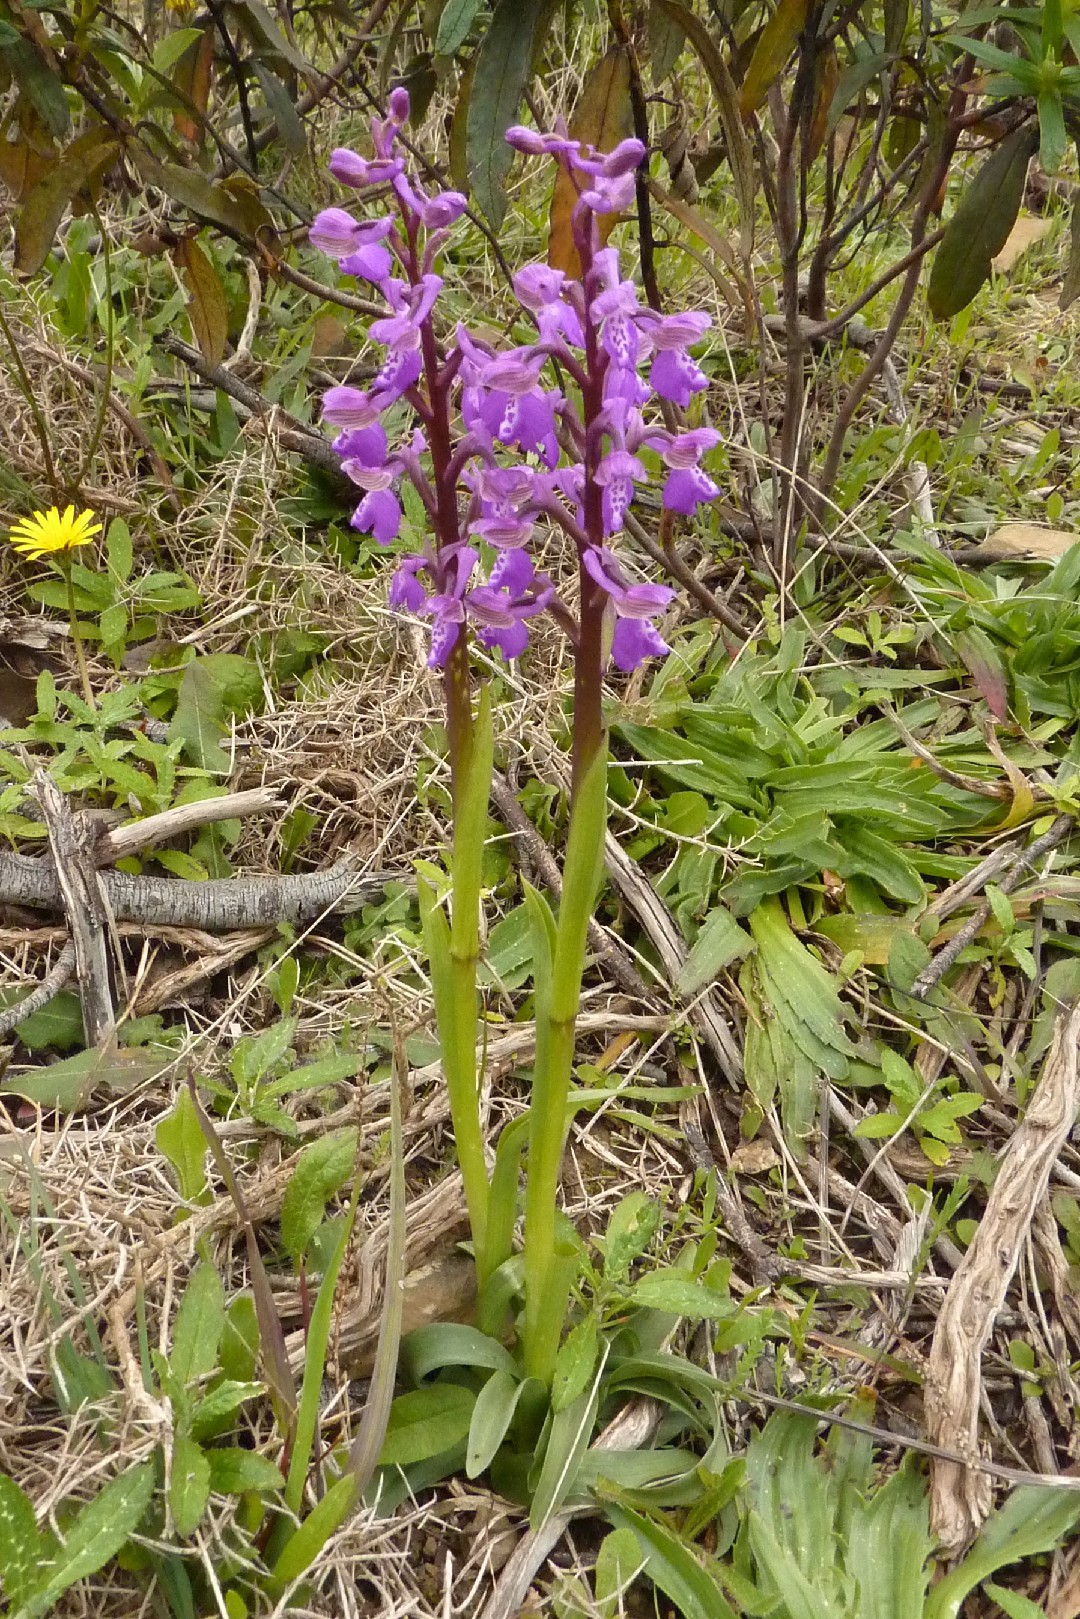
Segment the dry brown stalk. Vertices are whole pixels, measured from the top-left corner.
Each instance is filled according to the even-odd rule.
[[[977,1456],[981,1389],[981,1354],[1002,1304],[1036,1212],[1045,1196],[1051,1169],[1072,1128],[1080,1101],[1080,1003],[1059,1018],[1053,1043],[1025,1116],[1006,1147],[980,1224],[954,1275],[938,1318],[928,1365],[925,1404],[927,1430],[931,1443],[964,1456]],[[989,1478],[961,1462],[937,1460],[931,1474],[931,1516],[933,1532],[946,1548],[956,1552],[969,1541],[991,1510]]]

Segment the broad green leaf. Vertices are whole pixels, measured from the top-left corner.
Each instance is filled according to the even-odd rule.
[[[188,1203],[205,1203],[211,1201],[212,1195],[208,1184],[206,1164],[208,1149],[187,1088],[180,1088],[172,1112],[159,1121],[155,1129],[155,1144],[176,1172],[181,1197]]]
[[[32,1504],[17,1484],[5,1475],[0,1474],[0,1584],[12,1612],[18,1611],[27,1601],[32,1591],[42,1578],[44,1562],[48,1554],[49,1541],[38,1529]]]
[[[696,1320],[724,1320],[734,1314],[736,1307],[728,1296],[689,1276],[686,1272],[672,1269],[654,1271],[640,1278],[633,1287],[631,1297],[634,1305]]]
[[[750,1545],[758,1564],[780,1595],[785,1619],[845,1619],[844,1610],[804,1573],[796,1557],[780,1543],[760,1514],[752,1510],[748,1519]]]
[[[466,1438],[469,1432],[476,1396],[472,1391],[455,1384],[434,1384],[398,1396],[392,1404],[385,1438],[379,1459],[379,1465],[406,1467],[448,1450]]]
[[[1038,141],[1038,132],[1025,123],[1009,134],[985,161],[966,188],[946,228],[945,235],[936,252],[926,294],[931,314],[938,319],[950,318],[966,307],[990,275],[992,260],[1003,247],[1019,213],[1029,163]]]
[[[714,981],[720,972],[734,961],[741,959],[754,949],[754,942],[737,923],[729,911],[721,904],[711,911],[678,974],[676,985],[679,994],[690,999],[704,986]]]
[[[47,1005],[18,1024],[15,1033],[31,1053],[49,1047],[59,1050],[67,1050],[83,1044],[84,1040],[81,1005],[78,995],[74,990],[60,990]],[[5,1007],[24,993],[5,990],[0,993],[0,1000]]]
[[[493,1373],[478,1394],[471,1418],[466,1459],[466,1473],[469,1478],[475,1478],[486,1470],[505,1438],[522,1395],[531,1380],[522,1380],[513,1372],[501,1370]],[[531,1387],[538,1391],[542,1386],[532,1380]]]
[[[613,1530],[604,1538],[597,1554],[594,1576],[596,1605],[600,1619],[619,1619],[626,1611],[626,1597],[633,1580],[643,1567],[644,1557],[634,1530],[626,1527]]]
[[[571,1329],[561,1346],[557,1355],[551,1393],[552,1409],[556,1414],[564,1410],[585,1391],[591,1381],[595,1367],[599,1345],[599,1326],[597,1312],[593,1310]]]
[[[153,55],[153,62],[156,72],[167,76],[179,60],[202,36],[202,29],[188,27],[176,29],[164,36],[156,46]]]
[[[446,0],[439,19],[435,42],[436,55],[454,56],[465,42],[476,18],[483,6],[485,0]]]
[[[283,1198],[281,1217],[282,1240],[294,1266],[298,1269],[314,1233],[324,1218],[327,1201],[346,1184],[355,1166],[358,1132],[354,1126],[317,1139],[303,1149],[291,1176]]]
[[[109,525],[105,542],[106,554],[109,570],[119,580],[126,583],[131,574],[133,563],[133,543],[130,528],[125,519],[115,518]]]
[[[481,44],[467,114],[467,166],[473,197],[494,229],[501,226],[507,207],[507,183],[514,154],[505,139],[506,130],[515,123],[552,10],[550,0],[498,0],[489,28]]]
[[[169,1488],[169,1504],[174,1526],[178,1535],[186,1539],[193,1535],[201,1522],[208,1502],[211,1483],[210,1463],[199,1444],[189,1437],[180,1434],[174,1441]]]
[[[279,1466],[261,1453],[238,1447],[211,1448],[206,1453],[210,1469],[210,1484],[212,1491],[222,1494],[241,1494],[247,1491],[281,1491],[284,1482]]]
[[[604,1239],[604,1277],[606,1281],[620,1282],[626,1279],[631,1265],[649,1246],[659,1226],[661,1212],[658,1202],[640,1190],[630,1193],[617,1204],[610,1217]]]
[[[274,221],[260,198],[258,189],[243,176],[233,176],[227,181],[213,181],[196,168],[158,161],[143,145],[132,145],[130,154],[144,183],[160,190],[198,218],[218,226],[228,234],[245,243],[253,242],[257,236],[266,243],[274,239]],[[232,657],[232,654],[210,654],[214,657]]]
[[[882,1619],[922,1619],[933,1545],[929,1530],[929,1516],[925,1480],[913,1456],[851,1514],[846,1532],[847,1546],[846,1568],[857,1580],[861,1605],[867,1613],[879,1614]]]
[[[1026,1485],[1015,1488],[1002,1506],[988,1520],[960,1565],[937,1584],[931,1592],[925,1610],[925,1619],[956,1619],[966,1596],[981,1582],[1009,1564],[1053,1550],[1080,1518],[1080,1491]]]
[[[434,1372],[448,1366],[469,1367],[516,1374],[516,1366],[510,1354],[498,1340],[469,1325],[450,1322],[441,1322],[416,1329],[405,1338],[401,1347],[401,1374],[414,1384],[419,1384]]]
[[[636,1536],[646,1574],[653,1583],[675,1606],[684,1619],[739,1619],[723,1594],[722,1587],[703,1565],[692,1549],[688,1547],[666,1526],[626,1506],[605,1504],[605,1513],[616,1529],[629,1528]]]
[[[213,653],[198,657],[185,667],[169,731],[169,741],[180,740],[190,763],[211,773],[228,772],[231,760],[221,746],[228,718],[259,709],[262,698],[262,681],[257,667],[251,660],[235,654]]]
[[[150,1503],[155,1487],[156,1467],[151,1460],[129,1469],[113,1479],[77,1514],[53,1563],[32,1601],[30,1612],[43,1615],[72,1584],[101,1570],[120,1550],[138,1527]]]
[[[124,1095],[159,1073],[168,1060],[144,1050],[116,1049],[111,1043],[101,1047],[93,1047],[54,1063],[5,1078],[0,1084],[0,1093],[21,1096],[46,1110],[64,1113],[74,1111],[85,1105],[95,1096],[108,1093]]]
[[[200,1442],[214,1437],[235,1425],[233,1420],[237,1411],[247,1402],[265,1393],[265,1385],[255,1380],[236,1381],[231,1379],[223,1379],[195,1404],[191,1414],[191,1436]]]
[[[257,57],[252,57],[251,63],[264,98],[276,124],[278,133],[285,148],[292,156],[300,157],[304,155],[307,145],[306,131],[288,87],[278,75],[272,72],[266,64]]]
[[[249,1382],[254,1380],[258,1364],[260,1341],[257,1312],[253,1297],[247,1293],[234,1298],[227,1311],[219,1352],[220,1366],[227,1380],[237,1382]]]
[[[169,1358],[170,1371],[180,1385],[185,1386],[209,1374],[217,1366],[218,1352],[225,1324],[225,1305],[223,1284],[215,1268],[209,1262],[203,1261],[197,1265],[190,1278],[176,1315]]]

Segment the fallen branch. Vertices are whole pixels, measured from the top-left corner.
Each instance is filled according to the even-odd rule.
[[[4,1038],[22,1021],[44,1008],[69,981],[75,969],[76,960],[74,943],[69,937],[56,961],[43,978],[29,993],[0,1011],[0,1039]]]
[[[107,902],[103,898],[93,860],[91,844],[83,829],[77,826],[67,798],[42,768],[37,770],[30,787],[38,801],[47,829],[58,898],[66,915],[72,943],[87,1045],[99,1046],[112,1036],[115,1026],[106,937],[108,922]]]
[[[98,880],[114,917],[119,921],[195,928],[214,933],[288,922],[301,924],[329,911],[354,911],[376,899],[390,882],[411,882],[410,874],[402,872],[359,873],[352,859],[347,859],[328,869],[294,876],[237,877],[199,881],[100,870]],[[55,911],[63,909],[60,883],[52,859],[0,851],[0,904]]]

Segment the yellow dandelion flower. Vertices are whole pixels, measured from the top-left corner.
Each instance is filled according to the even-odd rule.
[[[21,554],[32,560],[59,552],[67,552],[86,544],[101,530],[102,524],[94,522],[94,512],[87,510],[77,514],[73,505],[69,505],[62,514],[55,506],[45,512],[37,511],[31,517],[20,519],[10,531],[9,542]]]

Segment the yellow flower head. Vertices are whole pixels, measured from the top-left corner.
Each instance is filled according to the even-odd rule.
[[[45,512],[37,511],[31,517],[20,519],[10,531],[9,542],[21,554],[32,560],[54,553],[70,551],[89,542],[101,530],[102,524],[93,522],[94,514],[89,510],[76,514],[74,505],[69,505],[62,514],[55,506]]]

